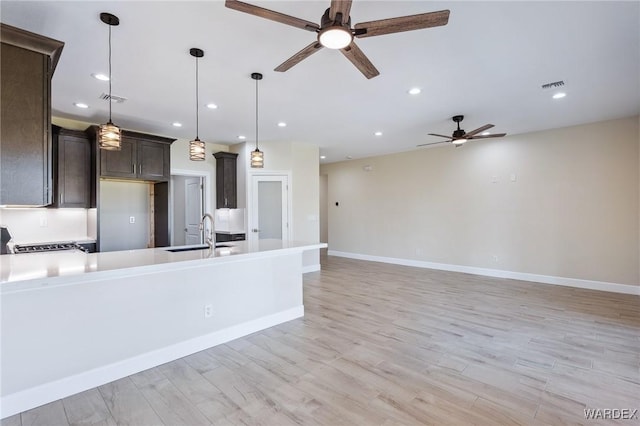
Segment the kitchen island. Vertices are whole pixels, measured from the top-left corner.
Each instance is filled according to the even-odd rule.
[[[327,244],[311,244],[271,240],[261,240],[254,245],[246,241],[225,243],[228,247],[200,250],[172,252],[162,248],[87,254],[79,252],[54,252],[0,256],[1,348],[1,418],[62,398],[304,315],[302,296],[302,256],[304,251],[322,248]]]

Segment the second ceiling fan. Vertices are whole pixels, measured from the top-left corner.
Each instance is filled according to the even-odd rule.
[[[278,22],[312,32],[317,33],[317,40],[302,49],[277,67],[275,71],[284,72],[324,47],[338,49],[369,79],[379,75],[379,72],[371,62],[355,43],[354,37],[361,38],[401,32],[446,25],[449,17],[449,10],[426,13],[359,23],[352,27],[350,13],[352,0],[332,0],[331,4],[322,17],[320,25],[298,18],[236,0],[225,0],[225,6],[229,8]]]
[[[464,115],[457,115],[452,117],[452,119],[457,125],[457,129],[449,136],[439,134],[429,133],[429,135],[448,139],[444,141],[420,144],[416,146],[419,147],[433,145],[443,143],[452,143],[455,147],[459,147],[468,141],[474,139],[483,139],[501,137],[506,136],[506,133],[487,134],[479,134],[495,126],[492,124],[487,124],[469,132],[466,132],[460,128],[460,122],[464,119]]]

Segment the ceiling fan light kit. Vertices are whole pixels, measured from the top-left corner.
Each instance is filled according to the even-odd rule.
[[[350,31],[340,26],[326,28],[320,31],[318,35],[318,40],[320,44],[325,47],[332,49],[341,49],[346,47],[352,42],[353,38]]]
[[[112,122],[112,105],[111,88],[112,84],[111,61],[111,27],[119,25],[119,18],[116,16],[109,13],[100,13],[100,20],[109,26],[108,46],[109,78],[109,121],[105,124],[101,124],[98,129],[98,144],[100,149],[111,151],[120,151],[121,147],[121,129]]]
[[[354,37],[361,38],[447,25],[449,17],[449,10],[372,21],[356,24],[352,29],[350,13],[352,0],[332,0],[329,8],[324,13],[321,19],[321,25],[237,0],[225,0],[225,6],[232,9],[309,31],[318,33],[317,40],[308,45],[274,69],[279,72],[285,72],[324,47],[338,50],[368,79],[375,77],[380,73],[354,41]]]

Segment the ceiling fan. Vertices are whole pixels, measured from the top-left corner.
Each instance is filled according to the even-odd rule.
[[[454,143],[455,148],[461,146],[469,140],[476,139],[485,139],[489,138],[502,137],[506,136],[506,133],[489,134],[485,135],[479,134],[495,126],[492,124],[487,124],[467,133],[462,129],[460,127],[460,122],[464,119],[464,115],[457,115],[452,117],[452,119],[457,125],[457,129],[452,134],[452,136],[448,136],[430,133],[428,135],[442,137],[448,139],[444,141],[421,144],[417,145],[418,147],[450,142]]]
[[[302,49],[277,67],[275,71],[284,72],[322,48],[338,49],[369,79],[379,75],[379,72],[355,43],[354,37],[361,38],[447,25],[450,11],[445,10],[360,23],[351,28],[351,21],[350,12],[352,0],[331,0],[330,6],[324,13],[321,19],[321,25],[298,18],[236,0],[225,0],[225,6],[229,8],[261,17],[309,31],[317,33],[317,40]]]

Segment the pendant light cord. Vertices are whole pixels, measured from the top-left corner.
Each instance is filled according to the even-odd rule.
[[[199,104],[198,85],[198,81],[199,77],[198,70],[198,58],[196,55],[196,140],[199,140]]]
[[[111,97],[112,89],[112,70],[111,47],[111,24],[109,24],[109,37],[108,41],[109,51],[109,58],[108,62],[109,72],[109,123],[113,122],[112,121],[112,95]]]
[[[256,79],[256,118],[255,122],[256,132],[256,150],[258,150],[258,79]]]

